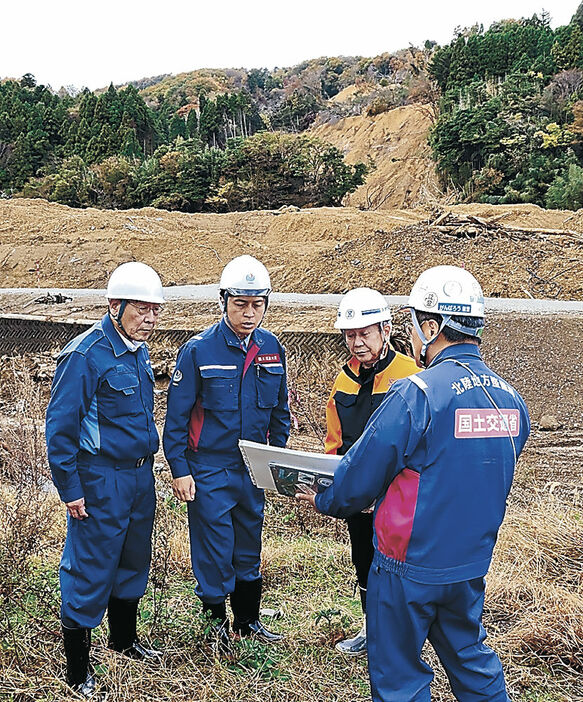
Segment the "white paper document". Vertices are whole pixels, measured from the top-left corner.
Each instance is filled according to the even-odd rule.
[[[241,439],[239,443],[240,450],[252,480],[257,487],[276,491],[282,494],[293,497],[299,491],[318,493],[330,485],[337,466],[341,460],[341,456],[280,448]]]

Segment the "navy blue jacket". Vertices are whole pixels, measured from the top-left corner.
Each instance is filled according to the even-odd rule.
[[[168,389],[168,406],[163,438],[164,451],[174,478],[190,475],[186,454],[197,463],[220,467],[244,467],[238,445],[239,438],[284,447],[289,436],[290,422],[284,349],[272,333],[262,328],[253,330],[247,352],[238,338],[223,319],[184,344],[179,351],[175,369]]]
[[[131,462],[155,453],[159,446],[159,439],[153,416],[153,401],[154,378],[146,345],[142,344],[135,352],[129,351],[107,314],[90,329],[69,342],[59,355],[46,416],[46,436],[49,462],[54,482],[63,501],[71,502],[84,496],[77,469],[77,458],[80,451],[118,462]]]
[[[485,365],[475,344],[456,344],[443,349],[425,371],[394,383],[379,408],[372,416],[363,434],[343,458],[336,472],[332,486],[316,497],[317,510],[335,516],[349,516],[377,501],[374,514],[374,563],[417,582],[431,584],[460,582],[485,575],[489,566],[513,477],[516,460],[528,437],[530,426],[527,408],[519,393]]]

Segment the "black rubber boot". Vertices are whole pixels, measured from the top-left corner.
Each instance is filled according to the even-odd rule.
[[[87,628],[69,628],[62,624],[62,629],[67,669],[67,683],[73,690],[81,696],[88,699],[101,699],[101,695],[96,690],[96,684],[89,667],[89,656],[91,644],[91,630]]]
[[[262,578],[252,581],[236,581],[235,589],[230,596],[231,606],[234,615],[233,626],[234,633],[242,637],[252,636],[266,643],[273,643],[282,640],[284,636],[268,631],[259,620],[260,604],[262,588]]]
[[[139,600],[123,600],[111,596],[108,603],[108,620],[110,632],[108,646],[112,649],[135,660],[150,663],[160,663],[162,653],[145,647],[137,639],[137,614]]]
[[[366,614],[366,604],[367,588],[363,588],[362,586],[359,586],[359,588],[361,603],[363,614],[367,615]]]
[[[209,629],[207,633],[207,637],[212,643],[218,655],[231,654],[231,646],[229,632],[229,622],[226,611],[226,604],[224,601],[215,605],[202,601],[203,612],[203,616],[209,620]]]

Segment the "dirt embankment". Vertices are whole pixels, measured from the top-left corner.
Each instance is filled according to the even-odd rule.
[[[0,287],[105,287],[108,275],[118,264],[130,260],[141,260],[157,268],[165,285],[216,283],[224,264],[234,256],[246,253],[260,258],[270,270],[274,289],[282,292],[341,293],[355,286],[368,285],[388,294],[407,294],[420,271],[434,264],[464,265],[478,277],[487,296],[583,299],[583,235],[583,212],[548,211],[532,205],[497,206],[485,205],[459,205],[448,209],[454,219],[470,215],[486,222],[495,222],[497,228],[478,228],[447,231],[434,225],[440,211],[428,208],[363,211],[353,208],[330,208],[218,214],[195,214],[173,213],[149,208],[125,211],[78,210],[40,200],[0,200]]]
[[[412,105],[397,108],[371,117],[364,115],[348,117],[320,125],[312,130],[313,134],[333,144],[343,153],[347,162],[353,164],[359,162],[370,163],[374,166],[364,185],[345,197],[344,205],[374,209],[385,209],[404,207],[413,207],[439,201],[441,194],[427,138],[431,123],[430,109],[422,105]]]

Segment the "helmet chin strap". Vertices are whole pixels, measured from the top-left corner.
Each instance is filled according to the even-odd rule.
[[[379,323],[383,344],[378,360],[383,359],[387,354],[389,349],[390,343],[390,330],[388,333],[385,331],[385,327],[383,323]]]
[[[117,315],[114,315],[110,308],[110,315],[116,322],[122,331],[123,331],[127,338],[131,339],[127,331],[123,326],[122,319],[123,312],[124,312],[127,305],[127,300],[123,299],[120,302],[120,306]]]
[[[418,320],[414,308],[410,309],[413,325],[422,343],[419,360],[419,361],[424,369],[427,364],[426,355],[428,346],[436,340],[443,329],[450,320],[451,316],[449,315],[444,315],[440,326],[437,333],[431,339],[427,339],[422,330],[421,325]]]

